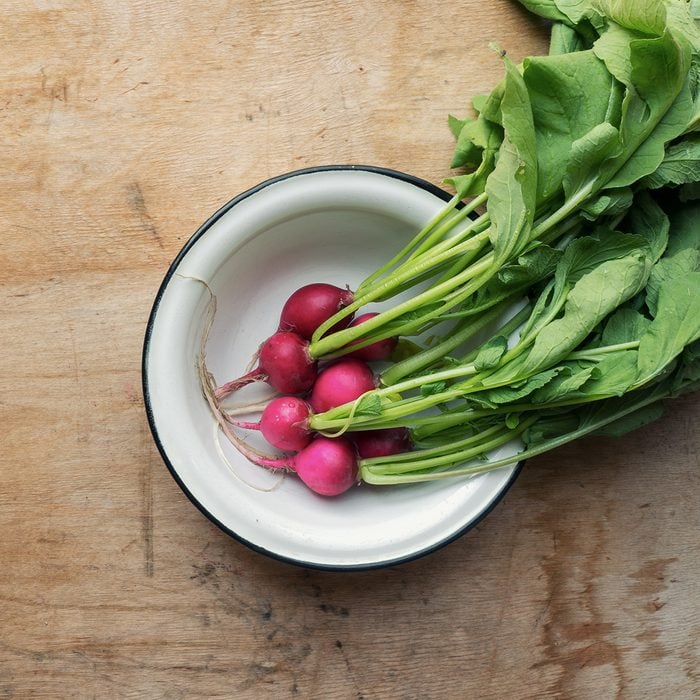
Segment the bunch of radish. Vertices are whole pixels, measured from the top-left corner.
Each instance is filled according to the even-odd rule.
[[[310,339],[318,328],[340,310],[353,302],[351,291],[330,284],[317,283],[298,288],[284,304],[276,332],[264,341],[259,348],[256,367],[242,376],[217,387],[213,393],[216,404],[244,386],[256,382],[265,382],[282,395],[271,400],[262,411],[259,421],[251,422],[234,419],[221,412],[227,422],[234,428],[259,431],[271,446],[288,454],[279,458],[264,457],[237,440],[233,443],[243,455],[264,468],[292,470],[312,491],[325,496],[336,496],[348,490],[358,480],[358,459],[391,455],[409,449],[410,443],[406,429],[389,429],[357,432],[352,438],[340,437],[332,438],[316,434],[310,427],[310,417],[357,399],[377,386],[375,375],[369,363],[388,360],[397,344],[397,338],[384,339],[348,352],[345,356],[324,362],[312,357],[309,351]],[[360,324],[374,317],[375,313],[367,313],[355,318],[349,315],[332,328],[331,332]]]
[[[202,362],[199,376],[206,381],[206,396],[224,432],[244,454],[263,467],[292,469],[316,492],[334,496],[356,483],[395,485],[472,476],[508,466],[590,434],[621,435],[661,416],[664,400],[700,389],[700,180],[697,164],[700,127],[700,34],[688,1],[565,3],[560,0],[520,0],[526,7],[552,23],[551,55],[528,57],[517,67],[503,50],[504,77],[492,91],[474,101],[475,113],[465,119],[449,118],[457,143],[451,167],[464,170],[448,180],[456,194],[396,253],[350,291],[324,284],[309,285],[292,294],[284,306],[277,331],[261,345],[256,369],[218,388]],[[258,423],[226,422],[218,401],[255,380],[267,382],[284,396],[269,403]],[[272,445],[292,455],[277,459],[255,453],[237,437],[236,430],[258,428]],[[424,347],[406,340],[403,352],[392,352],[398,338],[422,338]],[[373,303],[382,303],[383,311],[354,317]],[[394,360],[375,376],[369,362]],[[569,105],[565,115],[552,113],[552,100]],[[503,458],[496,451],[516,443],[521,447]]]

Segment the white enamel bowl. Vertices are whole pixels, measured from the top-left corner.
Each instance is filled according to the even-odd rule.
[[[194,234],[169,268],[151,311],[143,353],[143,387],[148,418],[155,442],[170,472],[195,505],[213,522],[241,542],[262,553],[294,564],[325,569],[365,569],[391,565],[427,554],[463,534],[490,511],[516,477],[519,467],[498,470],[475,478],[393,487],[358,485],[339,498],[326,499],[310,492],[293,476],[280,477],[245,461],[215,430],[214,421],[200,389],[196,363],[210,297],[203,280],[217,298],[217,308],[207,347],[207,364],[219,384],[242,373],[260,343],[275,330],[282,303],[294,289],[313,281],[355,286],[440,210],[449,195],[428,183],[397,172],[368,167],[330,166],[291,173],[265,182],[233,199],[215,214]],[[516,453],[517,445],[503,447],[494,458]],[[249,401],[260,388],[239,392]]]

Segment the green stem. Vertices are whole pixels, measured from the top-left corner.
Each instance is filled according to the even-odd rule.
[[[477,370],[473,364],[467,364],[444,370],[436,371],[427,376],[420,376],[400,382],[384,388],[378,389],[373,392],[375,395],[382,396],[397,394],[424,386],[431,383],[445,381],[475,374]]]
[[[544,234],[550,231],[570,215],[576,211],[595,191],[594,183],[590,183],[578,191],[560,207],[533,228],[529,240],[537,240],[542,238]]]
[[[356,291],[360,295],[363,289],[370,285],[400,261],[404,257],[410,254],[411,250],[416,246],[437,226],[452,212],[459,203],[460,199],[458,195],[454,195],[440,212],[421,229],[406,246],[402,249],[390,260],[366,278],[358,287]]]
[[[582,360],[592,360],[594,361],[601,355],[617,352],[636,349],[640,346],[640,341],[631,341],[629,342],[589,349],[570,353],[566,359],[579,361]]]
[[[465,228],[439,243],[432,243],[430,248],[420,247],[384,279],[378,279],[371,284],[363,282],[355,292],[355,303],[361,305],[380,298],[388,298],[387,294],[403,282],[412,278],[424,271],[430,269],[475,246],[472,240],[466,238],[473,233],[484,234],[477,237],[477,243],[489,237],[483,227],[488,223],[488,215],[482,215],[469,223]],[[466,206],[458,212],[442,226],[436,230],[431,238],[438,240],[454,229],[456,225],[468,217],[472,209]],[[314,335],[320,337],[339,320],[346,309],[343,309],[318,329]],[[381,290],[378,295],[377,290]]]
[[[452,279],[435,286],[385,311],[357,326],[342,330],[312,342],[309,347],[309,354],[313,357],[321,357],[361,337],[367,336],[370,332],[385,324],[389,321],[397,318],[426,304],[440,300],[449,292],[473,278],[482,274],[493,265],[493,253],[489,253],[460,274]],[[471,289],[473,294],[473,286],[465,285]],[[350,309],[354,304],[345,308]],[[411,327],[416,325],[412,322]]]
[[[492,338],[497,335],[508,338],[519,328],[532,312],[532,305],[528,303],[519,311],[496,331],[492,334]],[[471,362],[475,359],[483,344],[472,350],[466,355],[459,359],[463,362]]]
[[[443,289],[447,289],[446,294],[443,290],[442,304],[438,306],[434,305],[440,301],[438,294],[433,295],[433,299],[429,299],[424,305],[428,307],[421,316],[415,317],[401,326],[400,334],[405,335],[419,334],[436,324],[441,322],[446,312],[462,302],[477,291],[491,279],[497,270],[493,267],[474,279],[468,280],[466,284],[459,286],[468,277],[477,273],[491,262],[490,259],[481,261],[483,265],[475,265],[464,271],[466,273],[455,278],[455,284],[449,285],[445,283]],[[391,333],[374,337],[378,338],[389,337]],[[415,312],[422,305],[418,304],[416,309],[410,309]],[[458,288],[450,292],[449,286]]]
[[[488,326],[502,315],[512,303],[510,299],[506,299],[476,319],[470,319],[468,323],[462,322],[456,325],[454,331],[446,335],[445,339],[436,345],[391,366],[380,375],[380,381],[382,385],[387,386],[394,384],[405,377],[425,368],[440,360]]]
[[[482,252],[488,240],[483,240],[482,245],[471,250],[466,251],[463,255],[459,256],[445,272],[436,280],[435,284],[440,284],[445,281],[450,279],[459,274],[471,264]]]
[[[456,419],[457,414],[447,413],[430,416],[418,417],[409,414],[408,420],[402,417],[387,419],[382,416],[363,416],[354,418],[352,424],[347,430],[352,432],[356,430],[398,428],[403,427],[412,429],[426,427],[429,431],[432,427],[435,432],[459,425],[468,424],[470,420],[474,421],[483,418],[489,417],[496,413],[507,413],[511,411],[503,411],[485,409],[479,410],[462,411]],[[328,430],[342,427],[344,420],[336,420],[336,425],[330,426]],[[422,437],[416,437],[416,441],[420,441]]]
[[[593,432],[608,424],[657,401],[665,397],[661,392],[651,392],[649,396],[640,402],[632,403],[626,407],[602,419],[559,437],[551,439],[536,447],[525,450],[513,456],[478,465],[470,466],[439,472],[428,472],[421,474],[391,475],[373,473],[371,466],[364,466],[364,459],[360,463],[360,479],[366,483],[378,485],[390,485],[421,482],[487,473],[539,455],[559,447]]]
[[[473,447],[455,450],[448,453],[415,461],[392,464],[376,464],[374,459],[360,460],[360,466],[362,473],[369,471],[373,476],[386,475],[398,475],[453,465],[453,464],[477,457],[503,445],[518,437],[538,419],[535,417],[520,424],[517,428],[504,432],[493,438]]]
[[[502,406],[497,408],[483,409],[473,409],[443,413],[443,414],[405,421],[412,430],[414,442],[419,442],[446,430],[463,425],[469,425],[482,418],[490,418],[494,416],[514,413],[519,411],[509,406]]]
[[[462,439],[434,447],[381,457],[366,459],[364,464],[375,467],[379,465],[401,463],[444,455],[450,452],[454,452],[481,443],[489,439],[502,432],[504,428],[504,424],[499,424],[480,432]]]
[[[353,302],[341,310],[317,328],[313,335],[309,350],[312,357],[321,357],[325,354],[341,347],[349,342],[367,334],[371,330],[391,319],[381,314],[382,320],[376,317],[358,326],[343,330],[324,337],[325,333],[339,321],[353,313],[366,304],[386,297],[386,295],[404,282],[419,275],[449,259],[457,252],[461,252],[472,247],[479,247],[483,238],[489,234],[485,231],[455,247],[455,249],[449,248],[433,255],[424,255],[392,273],[391,277],[379,282],[369,291],[361,296],[356,296]],[[394,314],[393,318],[402,314]],[[323,350],[319,350],[319,346],[323,346]],[[424,293],[430,293],[432,288]],[[343,340],[337,341],[340,336]]]
[[[484,193],[473,200],[458,211],[459,217],[455,217],[452,221],[446,222],[450,225],[445,225],[435,231],[410,255],[408,259],[416,258],[425,253],[432,250],[435,244],[453,228],[455,224],[466,218],[472,213],[481,205],[487,201],[487,195]],[[476,220],[487,218],[488,222],[488,215],[483,215]]]
[[[365,417],[353,417],[353,407],[361,401],[363,396],[351,403],[324,413],[310,416],[309,427],[313,430],[321,432],[339,429],[343,432],[351,428],[356,428],[361,423],[363,427],[358,429],[370,427],[372,420],[377,421],[392,420],[419,413],[446,401],[459,397],[463,393],[460,391],[448,391],[426,397],[414,397],[394,402],[378,416],[367,416],[367,420],[361,420]]]

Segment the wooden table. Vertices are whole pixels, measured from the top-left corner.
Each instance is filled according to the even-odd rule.
[[[469,97],[492,88],[502,72],[498,57],[487,45],[495,39],[515,58],[547,50],[547,30],[508,0],[333,2],[278,0],[199,3],[5,0],[2,17],[1,101],[2,330],[0,496],[0,697],[269,698],[415,699],[472,698],[688,698],[700,696],[700,484],[697,399],[680,400],[659,423],[621,440],[590,439],[531,462],[503,502],[472,533],[427,558],[388,570],[347,574],[321,573],[281,564],[253,553],[220,532],[193,507],[165,469],[148,432],[140,389],[140,352],[147,317],[158,285],[170,261],[202,220],[232,196],[269,176],[316,163],[367,163],[402,169],[438,183],[446,176],[453,142],[445,124],[447,113],[464,114]]]

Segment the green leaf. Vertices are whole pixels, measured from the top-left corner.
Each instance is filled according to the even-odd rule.
[[[524,432],[522,436],[523,441],[528,448],[534,447],[542,444],[566,434],[571,433],[579,427],[580,423],[579,416],[572,412],[567,412],[562,414],[546,415],[541,418]]]
[[[442,393],[446,388],[446,384],[443,380],[438,382],[434,382],[422,385],[420,388],[420,392],[421,396],[429,396]]]
[[[520,422],[520,414],[516,413],[510,413],[506,415],[505,422],[506,427],[510,430],[514,430],[519,426]]]
[[[597,436],[620,437],[628,433],[638,429],[658,419],[663,415],[664,411],[663,403],[660,401],[645,406],[616,420],[612,421],[606,425],[590,433]]]
[[[595,5],[598,10],[615,23],[628,29],[651,35],[662,35],[666,27],[666,11],[663,0],[596,0]]]
[[[501,336],[496,336],[492,338],[481,347],[474,361],[474,365],[477,371],[481,372],[496,367],[507,350],[507,339]]]
[[[476,119],[468,119],[463,121],[457,138],[457,142],[450,167],[455,168],[465,167],[476,170],[469,173],[454,176],[445,180],[446,184],[453,186],[460,198],[481,194],[484,190],[487,178],[494,169],[498,151],[503,139],[503,130],[501,126],[485,118],[483,114]],[[458,121],[453,119],[453,125],[455,129]]]
[[[678,370],[673,380],[673,395],[676,395],[699,389],[700,389],[700,342],[697,341],[687,346],[681,355]]]
[[[531,12],[547,19],[565,23],[571,26],[575,26],[579,24],[586,18],[595,20],[597,13],[595,10],[595,3],[591,0],[519,0]]]
[[[618,129],[606,122],[602,122],[594,127],[586,134],[572,144],[572,150],[566,168],[563,184],[565,194],[569,198],[573,197],[577,192],[585,190],[593,182],[603,181],[606,177],[606,171],[601,167],[605,161],[612,160],[621,154],[623,150]]]
[[[500,283],[511,289],[526,286],[531,286],[552,274],[562,256],[562,251],[540,243],[535,247],[520,255],[515,262],[504,265],[499,271],[493,283]]]
[[[700,181],[700,135],[693,135],[668,147],[664,159],[655,172],[645,178],[642,182],[642,186],[654,189],[670,185],[678,185],[692,183]]]
[[[487,147],[481,151],[481,160],[478,166],[474,172],[458,175],[445,179],[445,183],[454,187],[457,195],[462,199],[468,196],[475,196],[480,194],[485,190],[487,181],[495,166],[496,158],[499,148],[502,142],[502,136],[494,131],[492,133],[492,140]],[[452,167],[456,167],[453,162]]]
[[[361,398],[357,404],[354,413],[354,417],[371,416],[382,416],[382,404],[381,397],[373,393],[369,393]]]
[[[645,334],[640,338],[637,386],[648,382],[664,370],[686,347],[700,338],[700,272],[691,272],[682,276],[664,280],[659,287],[657,309],[657,315]]]
[[[562,371],[562,367],[556,367],[536,374],[520,382],[504,386],[485,389],[478,393],[470,395],[471,399],[480,399],[496,405],[511,403],[527,397],[535,391],[545,386],[557,376]]]
[[[593,199],[587,201],[581,208],[580,212],[583,217],[591,221],[594,221],[604,216],[609,216],[614,217],[623,214],[632,206],[633,200],[633,193],[631,188],[627,187],[605,191]]]
[[[632,414],[669,396],[670,386],[669,382],[655,385],[644,390],[632,392],[621,397],[615,397],[582,405],[575,410],[579,420],[579,425],[576,431],[577,435],[596,433],[614,422],[621,421],[627,416]]]
[[[668,281],[676,279],[682,279],[690,273],[700,270],[700,252],[696,249],[684,249],[674,255],[662,258],[653,268],[646,288],[646,303],[650,313],[654,317],[658,316],[658,301],[661,288]]]
[[[611,23],[596,41],[592,49],[598,58],[604,62],[609,73],[620,83],[628,87],[633,87],[632,78],[631,43],[643,37],[640,34],[613,23]]]
[[[542,388],[534,392],[531,399],[533,403],[553,403],[567,399],[590,379],[595,369],[594,365],[587,366],[582,366],[576,363],[562,365],[562,371],[550,382]]]
[[[479,117],[498,125],[503,126],[502,113],[502,102],[505,91],[505,80],[503,80],[482,100],[480,104],[477,102],[472,102],[479,113]],[[473,98],[478,101],[481,98]]]
[[[573,28],[561,22],[555,22],[552,26],[549,49],[549,55],[559,55],[577,52],[587,49],[586,43],[578,32]]]
[[[651,265],[648,253],[641,249],[623,257],[602,262],[581,276],[568,294],[561,318],[556,319],[539,329],[523,366],[518,369],[520,376],[526,376],[552,366],[580,344],[606,316],[640,291],[646,283]],[[487,380],[501,381],[500,370]]]
[[[691,249],[700,251],[700,202],[693,202],[680,205],[674,207],[670,215],[671,229],[671,233],[666,253],[669,256],[675,255],[676,253],[686,249]]]
[[[538,172],[538,202],[546,201],[560,191],[573,144],[607,118],[613,82],[604,64],[591,50],[571,54],[527,58],[523,65],[523,75],[531,100],[533,117],[536,133]]]
[[[556,0],[556,3],[562,13],[573,23],[578,26],[585,20],[592,22],[596,26],[602,26],[602,22],[599,13],[599,9],[595,0]]]
[[[690,0],[689,6],[689,10],[692,17],[695,21],[700,21],[700,0]]]
[[[577,282],[585,275],[596,270],[603,263],[619,260],[635,255],[641,251],[648,255],[650,252],[644,237],[632,234],[624,234],[613,232],[603,232],[598,236],[587,236],[573,240],[567,247],[557,267],[555,274],[555,280],[566,281],[571,284]]]
[[[478,113],[482,113],[489,99],[489,95],[476,95],[472,97],[472,106],[474,110]]]
[[[631,88],[623,101],[622,119],[620,129],[621,140],[625,147],[621,156],[606,169],[614,173],[607,184],[607,189],[627,186],[654,172],[664,159],[666,144],[683,133],[692,115],[693,105],[687,80],[687,74],[690,63],[690,52],[687,44],[681,44],[669,33],[657,39],[634,40],[630,42]]]
[[[633,233],[642,236],[646,239],[653,262],[659,260],[668,246],[670,225],[669,218],[661,208],[647,192],[641,190],[635,198],[634,206],[631,210],[627,220]]]
[[[695,44],[691,59],[691,65],[688,76],[688,82],[691,95],[693,102],[693,112],[687,127],[686,132],[697,131],[700,127],[700,39]]]
[[[644,334],[650,325],[651,321],[635,310],[630,308],[620,308],[609,317],[603,331],[601,341],[601,346],[608,346],[621,344],[636,341]]]
[[[461,131],[467,122],[469,120],[462,120],[452,115],[448,115],[448,126],[451,132],[455,138],[458,138]]]
[[[526,292],[551,275],[554,271],[558,262],[562,255],[561,251],[542,244],[538,244],[521,255],[514,261],[503,265],[495,276],[478,289],[476,293],[465,302],[460,309],[449,314],[449,318],[458,318],[479,315],[505,300],[512,299],[514,303],[519,295]]]
[[[489,235],[498,265],[523,249],[534,218],[537,183],[537,165],[534,126],[528,92],[522,77],[515,66],[505,58],[506,74],[502,105],[503,124],[505,133],[496,166],[486,182],[486,191],[488,195],[488,210],[491,220]]]
[[[682,31],[658,31],[662,36],[647,38],[641,33],[646,25],[658,23],[656,8],[663,4],[654,0],[651,4],[644,2],[637,7],[636,3],[614,3],[621,14],[627,14],[626,27],[611,23],[595,44],[593,50],[619,82],[627,86],[619,128],[624,149],[620,156],[607,164],[603,179],[610,178],[607,187],[615,188],[629,185],[641,178],[654,172],[664,158],[666,144],[684,132],[693,116],[693,103],[688,76],[691,60],[691,53],[689,44]],[[638,21],[631,20],[638,8],[639,14]],[[622,11],[624,4],[628,4],[628,13]]]
[[[496,403],[488,399],[485,395],[477,394],[471,394],[467,396],[467,404],[470,409],[494,409],[499,407],[498,403]]]
[[[529,11],[546,19],[562,22],[570,22],[569,18],[559,9],[558,4],[555,0],[519,0],[521,4],[525,6]]]
[[[568,292],[585,275],[596,270],[599,265],[606,262],[623,259],[646,250],[646,241],[640,236],[607,232],[603,232],[603,237],[591,236],[581,237],[570,242],[556,268],[553,278],[539,296],[528,321],[521,332],[521,337],[529,337],[540,332],[543,326],[551,321],[552,309],[560,308]]]
[[[584,396],[622,396],[634,383],[637,376],[637,365],[638,353],[635,349],[606,354],[597,364],[589,379],[579,389],[579,395]]]
[[[502,128],[480,116],[476,119],[464,121],[457,138],[457,142],[450,167],[452,168],[467,167],[477,168],[486,160],[492,162],[502,140]]]

